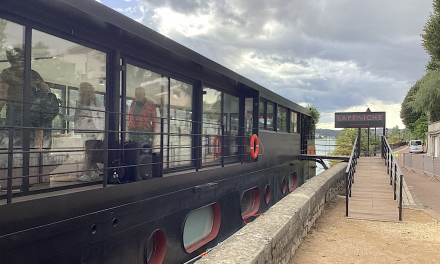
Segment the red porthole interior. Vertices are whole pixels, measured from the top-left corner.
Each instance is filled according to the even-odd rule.
[[[161,264],[163,261],[165,256],[166,250],[166,239],[165,234],[164,232],[160,230],[156,230],[150,237],[147,243],[145,250],[145,263],[150,264]]]
[[[294,172],[290,174],[289,179],[289,191],[291,192],[297,188],[297,183],[298,179],[297,178],[297,172]]]
[[[220,207],[217,203],[213,203],[213,204],[197,209],[189,213],[185,221],[183,233],[183,242],[186,252],[191,253],[198,249],[212,240],[217,236],[220,227],[221,219],[221,212]]]
[[[266,185],[265,194],[265,200],[266,204],[268,204],[270,200],[270,186],[268,185]]]
[[[287,185],[286,180],[286,178],[283,178],[282,185],[282,193],[285,194],[286,192]]]
[[[260,192],[258,187],[255,187],[244,192],[241,202],[241,213],[243,220],[247,216],[252,215],[258,212],[260,203]]]

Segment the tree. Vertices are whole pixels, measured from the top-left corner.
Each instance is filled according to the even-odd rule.
[[[416,111],[423,112],[429,112],[431,121],[435,121],[439,120],[440,116],[440,69],[430,70],[419,80],[419,89],[414,96],[414,100],[408,104]]]
[[[320,113],[317,107],[313,104],[314,105],[307,105],[306,109],[307,108],[308,108],[312,111],[311,118],[311,132],[315,132],[316,128],[316,124],[317,124],[320,118]]]
[[[426,136],[426,132],[428,131],[428,117],[426,116],[421,116],[414,124],[414,133],[416,137],[416,139],[422,139],[424,140]]]
[[[426,66],[426,70],[434,70],[439,68],[440,64],[439,62],[440,58],[440,0],[433,0],[433,12],[431,13],[429,18],[423,29],[424,33],[425,34],[421,34],[422,38],[422,45],[427,52],[431,58],[430,62]]]
[[[393,127],[392,130],[392,135],[397,136],[401,133],[400,132],[398,125],[397,125]]]
[[[422,112],[420,111],[415,110],[411,103],[414,101],[415,96],[419,90],[420,80],[410,88],[401,105],[400,117],[402,121],[408,129],[409,128],[412,132],[413,128],[413,124],[421,115],[422,117]]]

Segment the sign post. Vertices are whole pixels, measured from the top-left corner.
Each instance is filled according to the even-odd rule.
[[[366,112],[345,112],[335,113],[335,128],[359,128],[358,132],[359,140],[361,140],[361,128],[368,128],[368,134],[367,136],[368,140],[367,144],[368,156],[369,154],[369,132],[370,134],[369,128],[375,127],[375,132],[377,127],[383,127],[383,136],[385,136],[386,112],[371,112],[369,107]],[[376,139],[376,133],[375,134],[375,141]]]

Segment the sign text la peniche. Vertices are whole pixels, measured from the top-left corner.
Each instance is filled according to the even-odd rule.
[[[359,128],[380,127],[385,127],[385,122],[386,112],[345,112],[343,113],[335,113],[335,128]]]

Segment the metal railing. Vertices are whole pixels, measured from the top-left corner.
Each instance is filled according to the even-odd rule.
[[[223,166],[229,163],[244,163],[251,162],[250,153],[250,138],[252,134],[252,128],[239,126],[230,122],[222,124],[217,120],[194,121],[190,119],[183,119],[168,117],[148,117],[157,123],[157,131],[145,131],[132,132],[127,129],[121,130],[112,130],[107,127],[102,129],[82,129],[66,126],[62,128],[49,127],[42,128],[25,126],[13,123],[13,113],[9,113],[7,119],[0,124],[0,203],[11,203],[14,197],[77,187],[101,183],[102,187],[107,187],[107,177],[111,177],[122,169],[133,169],[137,171],[140,167],[153,166],[153,177],[159,177],[172,172],[197,170],[209,166]],[[138,163],[124,163],[124,156],[128,152],[137,150],[143,154],[150,153],[153,157],[144,161],[140,158]],[[88,148],[82,142],[82,137],[89,134],[102,134],[102,140],[92,140],[100,142],[101,147]],[[152,138],[149,147],[140,146],[127,148],[124,142],[129,144],[132,134],[140,138]],[[78,177],[89,171],[98,172],[99,179],[91,182],[77,182]],[[89,169],[84,167],[86,154],[101,161],[94,161],[100,166]],[[87,110],[104,113],[106,121],[113,116],[121,116],[121,112],[114,112],[103,110]],[[41,146],[36,146],[37,138],[31,139],[37,130],[41,131]],[[97,117],[93,115],[81,117],[92,119]],[[131,114],[123,114],[121,119],[125,119]],[[21,140],[26,133],[27,141]],[[63,143],[58,145],[55,142]],[[71,108],[76,110],[80,108]]]
[[[382,138],[382,158],[384,158],[385,164],[387,167],[387,172],[390,176],[390,185],[392,185],[394,194],[394,198],[397,202],[399,210],[399,220],[402,220],[402,200],[403,193],[402,195],[403,185],[403,175],[392,149],[384,135]]]
[[[359,137],[357,137],[353,146],[353,148],[351,154],[350,159],[345,172],[346,194],[346,215],[348,218],[348,209],[349,197],[351,197],[351,188],[354,182],[354,175],[356,170],[357,160],[359,158],[360,154],[360,144]]]
[[[396,158],[398,162],[401,166],[402,170],[405,170],[410,173],[415,173],[416,171],[420,171],[420,176],[429,176],[428,173],[432,176],[428,179],[435,181],[435,180],[439,181],[440,173],[440,158],[422,154],[403,153],[399,153]]]

